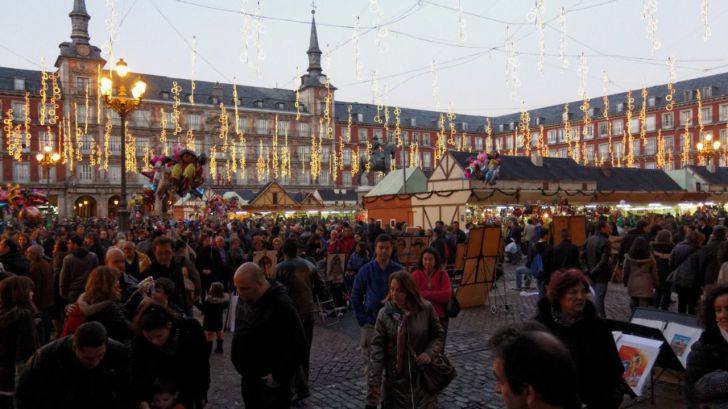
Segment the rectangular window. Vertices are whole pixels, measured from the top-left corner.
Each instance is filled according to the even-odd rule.
[[[556,143],[557,135],[557,131],[554,129],[550,129],[552,130],[548,130],[547,134],[548,144],[554,144]]]
[[[701,112],[702,120],[704,124],[708,124],[713,122],[712,117],[712,106],[707,106],[709,107],[702,107]]]
[[[607,143],[603,143],[599,145],[599,151],[598,149],[599,155],[599,159],[602,161],[608,160],[610,159],[609,152],[609,146]]]
[[[112,135],[110,138],[110,150],[112,154],[119,154],[121,150],[121,137],[117,135],[116,136]]]
[[[646,162],[644,168],[645,169],[656,169],[656,163],[654,162]]]
[[[622,142],[617,142],[613,144],[613,151],[615,158],[619,158],[624,156]]]
[[[645,117],[645,123],[646,131],[651,132],[656,130],[656,119],[655,115],[650,115]]]
[[[289,128],[289,122],[287,121],[278,121],[278,135],[282,136],[286,134],[286,132]]]
[[[638,138],[637,140],[634,140],[632,144],[632,152],[634,156],[641,156],[641,142]]]
[[[639,133],[640,127],[640,119],[638,118],[632,118],[630,124],[631,128],[630,129],[633,134],[635,133]]]
[[[308,162],[310,154],[310,146],[298,146],[298,159],[301,161],[306,161]]]
[[[342,157],[343,155],[343,165],[348,166],[352,165],[351,164],[351,153],[352,153],[350,148],[345,148],[344,147]]]
[[[557,131],[558,142],[561,143],[562,143],[566,141],[566,133],[564,128],[559,128]]]
[[[16,77],[15,79],[14,77],[14,90],[17,91],[24,91],[25,89],[25,78],[20,78]]]
[[[619,136],[623,134],[624,120],[622,119],[617,119],[612,121],[612,134],[615,136]]]
[[[364,143],[368,141],[368,129],[364,128],[359,128],[358,131],[358,141],[360,142],[364,142]]]
[[[310,174],[309,172],[302,168],[299,173],[298,182],[298,184],[310,184]]]
[[[663,141],[664,148],[665,152],[673,151],[674,147],[674,137],[671,135],[667,136],[664,136]],[[674,153],[673,156],[675,156]]]
[[[510,136],[506,138],[506,142],[505,143],[506,149],[511,149],[513,148],[514,140],[513,136]]]
[[[175,129],[175,120],[174,120],[172,112],[165,112],[164,116],[165,116],[166,125],[165,128],[168,129]],[[112,117],[113,119],[113,115],[112,113]]]
[[[136,152],[138,156],[139,156],[143,155],[144,149],[149,143],[149,139],[147,138],[137,137],[135,142]],[[195,151],[199,153],[199,150]],[[148,158],[144,159],[148,161]]]
[[[13,119],[15,121],[24,121],[25,113],[25,106],[24,101],[12,101]]]
[[[86,88],[89,84],[89,78],[87,77],[76,77],[76,94],[79,95],[85,95],[86,91]],[[89,94],[91,91],[91,89],[89,89]]]
[[[379,129],[374,129],[373,132],[373,141],[375,141],[384,142],[382,138],[383,136],[383,130]]]
[[[594,138],[594,126],[593,124],[589,124],[584,128],[586,132],[585,131],[584,139],[589,140],[595,139]]]
[[[322,162],[327,163],[329,162],[330,158],[330,146],[326,145],[321,147],[322,157]]]
[[[256,133],[261,134],[267,134],[268,132],[270,120],[266,119],[257,119],[256,122]]]
[[[13,162],[13,182],[30,182],[30,164],[26,162]]]
[[[484,139],[481,137],[476,137],[475,140],[475,148],[480,151],[483,150]]]
[[[119,182],[121,178],[121,169],[120,165],[110,165],[108,174],[109,182]]]
[[[201,126],[201,118],[199,114],[188,114],[187,117],[187,121],[188,129],[194,130],[195,131],[200,130]]]
[[[38,173],[40,181],[44,183],[55,182],[57,178],[56,166],[52,166],[46,169],[39,165],[38,168]]]
[[[352,186],[352,175],[350,171],[343,171],[342,174],[342,182],[343,186],[348,186],[346,187]]]
[[[79,164],[77,165],[78,173],[78,177],[80,182],[85,183],[91,182],[93,178],[93,170],[91,166],[87,164]]]
[[[692,125],[692,110],[684,110],[680,111],[680,126],[684,126],[687,124],[688,126]]]
[[[719,132],[719,139],[721,143],[721,147],[723,147],[728,146],[727,144],[726,146],[726,142],[728,139],[728,129],[724,128],[721,128]]]
[[[592,145],[588,145],[587,148],[586,152],[587,154],[587,161],[589,162],[593,162],[594,160],[594,146]]]
[[[53,152],[56,150],[56,142],[55,135],[46,131],[39,131],[39,151],[41,151],[45,146],[49,146]]]
[[[318,183],[321,185],[328,185],[330,177],[328,168],[327,170],[322,170],[320,174],[318,179]]]
[[[110,115],[112,125],[119,126],[120,124],[120,116],[114,111],[110,109],[106,110]]]
[[[299,122],[298,125],[298,131],[299,135],[297,136],[305,137],[309,137],[310,135],[310,128],[308,123],[303,122]]]
[[[724,121],[728,121],[728,104],[720,104],[719,107],[719,121],[724,122]]]
[[[82,135],[81,138],[81,144],[80,148],[82,153],[87,154],[91,152],[92,142],[92,136],[90,135]]]
[[[559,156],[563,158],[567,158],[568,156],[568,152],[567,148],[561,148],[559,151]]]
[[[540,133],[538,132],[532,132],[531,135],[531,146],[533,147],[537,147],[538,145],[539,137]],[[478,149],[478,150],[482,150],[482,147]]]
[[[426,147],[430,147],[431,145],[431,137],[430,133],[423,133],[422,136],[422,146]]]
[[[665,129],[673,129],[674,127],[674,113],[672,112],[665,112],[667,113],[662,113],[662,128]]]
[[[645,151],[645,155],[654,155],[656,152],[656,139],[654,138],[647,138],[646,140]]]
[[[603,122],[599,122],[598,127],[599,136],[601,137],[605,137],[608,136],[608,131],[609,123],[606,121],[601,121]]]
[[[150,125],[151,111],[146,109],[141,109],[135,111],[133,115],[136,126],[141,127],[149,127]]]
[[[427,169],[432,168],[432,159],[431,152],[423,152],[423,168]]]

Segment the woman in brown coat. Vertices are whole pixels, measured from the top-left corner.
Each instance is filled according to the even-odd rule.
[[[382,399],[382,409],[399,409],[409,408],[434,409],[438,407],[437,396],[427,391],[423,386],[420,365],[427,365],[435,355],[443,352],[445,334],[432,304],[422,298],[412,277],[408,272],[400,271],[389,275],[389,291],[384,307],[380,310],[375,326],[375,334],[371,346],[371,360],[372,370],[368,381],[370,393]],[[384,378],[383,391],[380,389]]]
[[[631,299],[630,305],[632,309],[639,307],[649,307],[652,303],[655,289],[659,281],[655,259],[652,256],[649,242],[643,237],[637,237],[634,241],[629,251],[625,256],[624,264],[624,283],[628,289],[628,293]]]

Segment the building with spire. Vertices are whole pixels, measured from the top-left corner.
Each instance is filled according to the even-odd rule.
[[[358,159],[376,142],[397,141],[395,167],[415,165],[429,173],[446,150],[474,152],[494,148],[507,155],[538,155],[575,158],[581,165],[626,166],[630,160],[634,167],[673,169],[702,162],[696,150],[697,143],[708,134],[721,141],[723,147],[714,159],[725,165],[728,154],[728,74],[720,74],[669,84],[656,85],[632,92],[634,104],[630,111],[627,92],[593,98],[585,111],[581,100],[528,111],[528,122],[521,113],[490,117],[381,106],[335,100],[335,89],[324,71],[315,18],[312,14],[307,54],[308,66],[297,89],[279,89],[196,80],[193,99],[191,79],[140,72],[148,87],[141,106],[128,119],[128,163],[137,163],[128,178],[128,191],[140,194],[148,179],[137,172],[144,167],[146,153],[171,152],[175,144],[189,144],[195,151],[214,155],[207,168],[205,187],[220,191],[256,190],[273,180],[292,193],[352,191],[358,184],[354,173],[360,167]],[[51,201],[62,215],[112,216],[120,205],[118,191],[121,170],[119,117],[100,103],[96,78],[106,65],[99,48],[93,45],[88,30],[89,19],[84,0],[73,0],[70,41],[60,43],[55,73],[60,93],[53,111],[58,121],[40,118],[51,110],[52,80],[46,81],[46,108],[42,109],[41,72],[0,67],[0,109],[13,125],[3,129],[0,182],[49,188]],[[46,146],[63,153],[65,160],[45,173],[34,156]],[[284,173],[281,166],[284,145],[291,157]],[[221,121],[223,111],[228,118],[227,144]],[[370,174],[369,183],[376,183],[384,174]],[[69,145],[73,147],[73,155],[68,155]]]

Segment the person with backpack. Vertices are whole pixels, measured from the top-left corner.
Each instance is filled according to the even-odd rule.
[[[515,271],[516,279],[516,290],[522,290],[530,288],[530,278],[536,279],[540,295],[544,295],[544,289],[549,279],[553,258],[553,250],[551,246],[547,241],[549,232],[546,228],[538,230],[539,239],[529,250],[525,267],[520,267]],[[526,276],[526,287],[521,286],[523,276]]]
[[[606,318],[605,303],[605,299],[609,281],[612,275],[612,268],[610,263],[611,249],[609,238],[611,227],[606,221],[601,220],[596,223],[595,232],[587,240],[584,247],[587,268],[586,272],[594,292],[594,302],[597,315],[602,318]]]

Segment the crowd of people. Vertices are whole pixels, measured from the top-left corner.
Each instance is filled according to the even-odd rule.
[[[324,308],[351,310],[361,329],[361,349],[365,368],[366,408],[436,408],[444,384],[434,385],[429,368],[447,369],[446,342],[454,292],[448,267],[454,263],[458,244],[466,243],[469,226],[439,223],[430,231],[408,229],[405,225],[383,226],[374,221],[262,219],[221,223],[179,222],[150,218],[138,221],[127,234],[119,233],[110,220],[88,219],[56,223],[53,228],[5,229],[0,245],[0,408],[117,408],[192,409],[205,407],[210,383],[210,355],[225,352],[225,329],[234,332],[228,355],[241,377],[241,394],[246,408],[287,408],[309,398],[310,359],[316,316]],[[516,269],[516,287],[523,290],[533,280],[542,295],[533,321],[500,330],[491,339],[497,388],[508,408],[564,407],[617,408],[630,390],[621,378],[624,368],[607,324],[604,299],[609,283],[620,269],[633,307],[670,308],[672,291],[678,292],[678,311],[695,314],[702,298],[705,331],[688,359],[687,395],[691,406],[717,397],[728,379],[728,285],[719,285],[728,273],[728,245],[725,227],[698,219],[677,223],[673,218],[638,223],[622,234],[620,249],[613,255],[611,237],[619,233],[614,225],[600,220],[590,224],[585,247],[572,244],[568,230],[559,232],[561,243],[552,247],[550,230],[533,217],[522,229],[514,218],[504,227],[507,240],[518,244],[518,253],[527,253],[525,266]],[[425,238],[426,245],[414,255],[405,253],[399,239],[408,235]],[[332,256],[342,257],[343,274],[332,268]],[[567,387],[542,374],[551,372],[570,382]]]

